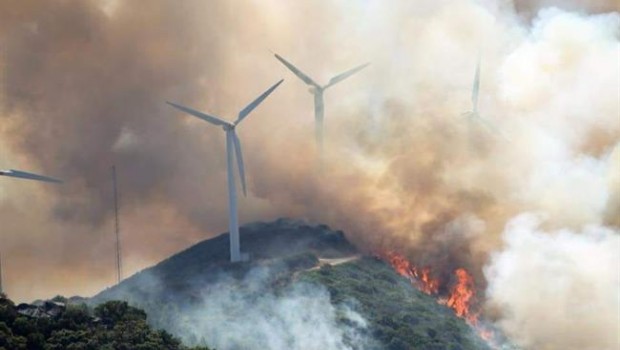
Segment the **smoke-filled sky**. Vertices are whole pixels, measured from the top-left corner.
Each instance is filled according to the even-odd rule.
[[[17,301],[57,295],[90,295],[115,282],[111,164],[117,165],[120,186],[124,271],[126,276],[154,263],[187,246],[227,230],[227,202],[224,134],[221,129],[179,113],[163,103],[168,99],[229,119],[259,94],[282,77],[286,80],[238,129],[244,150],[250,195],[239,202],[242,223],[285,216],[303,218],[344,230],[349,238],[368,251],[401,247],[415,262],[434,265],[440,275],[459,265],[471,269],[482,289],[489,284],[489,303],[513,317],[496,316],[523,345],[543,349],[548,340],[536,330],[518,328],[519,321],[530,316],[527,300],[507,299],[500,284],[537,277],[525,275],[572,254],[571,244],[610,246],[611,265],[585,255],[578,279],[569,268],[560,271],[581,290],[594,282],[595,275],[611,277],[610,285],[574,296],[599,301],[613,312],[618,310],[620,202],[620,19],[616,1],[409,0],[235,1],[57,1],[1,0],[0,5],[0,61],[2,68],[0,127],[0,167],[40,172],[66,180],[61,187],[0,177],[0,243],[6,292]],[[314,140],[313,101],[306,86],[273,58],[272,51],[280,54],[320,82],[366,61],[371,66],[326,91],[326,157],[324,171],[318,172]],[[460,116],[471,108],[471,87],[478,53],[481,58],[480,114],[501,131],[493,132]],[[557,250],[541,246],[540,268],[504,271],[508,260],[518,261],[546,241],[559,241]],[[515,218],[524,213],[540,218],[536,226]],[[619,329],[617,316],[602,319],[608,329]],[[609,338],[591,349],[606,349],[615,339]],[[574,288],[560,288],[567,301]],[[568,348],[559,343],[547,348]]]

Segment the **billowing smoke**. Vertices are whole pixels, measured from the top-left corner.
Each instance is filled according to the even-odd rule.
[[[246,103],[283,76],[287,81],[238,128],[245,152],[250,195],[241,202],[241,221],[267,220],[279,216],[301,217],[342,229],[352,241],[369,251],[399,247],[415,262],[433,265],[442,277],[463,266],[472,271],[481,289],[487,285],[482,271],[490,252],[512,247],[500,237],[506,223],[524,211],[545,215],[544,231],[570,230],[579,237],[586,226],[606,227],[612,237],[618,234],[620,205],[620,126],[618,46],[620,26],[618,13],[592,14],[613,10],[615,1],[596,1],[589,7],[577,1],[564,2],[565,9],[546,7],[560,2],[508,1],[348,1],[287,2],[274,0],[239,2],[216,1],[152,2],[147,6],[131,2],[24,1],[0,4],[0,47],[4,68],[1,123],[2,165],[35,170],[66,179],[61,188],[3,180],[0,184],[0,219],[8,292],[20,300],[52,294],[92,293],[114,280],[109,167],[114,162],[119,169],[123,210],[123,240],[127,273],[134,271],[194,242],[227,230],[224,141],[221,130],[171,110],[163,101],[173,100],[231,119]],[[326,164],[319,173],[313,141],[312,98],[306,87],[271,56],[270,49],[288,58],[319,82],[358,64],[371,60],[372,66],[326,91]],[[494,126],[489,128],[459,116],[471,108],[471,87],[478,51],[481,56],[480,114]],[[520,314],[497,319],[523,344],[540,344],[533,330],[511,328],[515,317],[528,318],[525,307]],[[607,294],[578,294],[575,299],[594,297],[612,306]],[[492,299],[502,283],[517,285],[503,279],[490,281]]]
[[[608,350],[616,349],[619,341],[617,331],[620,326],[619,311],[620,278],[618,271],[620,237],[613,230],[600,226],[587,226],[580,233],[569,230],[559,230],[550,233],[541,228],[541,219],[531,215],[522,215],[509,222],[504,233],[505,248],[492,256],[486,275],[489,282],[488,301],[506,312],[500,323],[505,331],[522,346],[529,349]]]

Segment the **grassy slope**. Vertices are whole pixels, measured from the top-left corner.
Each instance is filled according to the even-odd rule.
[[[301,275],[302,280],[321,284],[327,287],[334,303],[356,301],[358,310],[368,320],[373,337],[390,350],[404,349],[451,350],[487,349],[463,320],[456,318],[451,310],[439,304],[431,297],[417,290],[405,279],[397,275],[390,266],[374,258],[369,257],[352,262],[335,266],[325,266],[318,270],[309,271]]]
[[[174,332],[175,325],[168,324],[171,314],[181,312],[200,300],[202,291],[224,274],[234,276],[241,281],[247,272],[258,266],[276,265],[277,276],[271,276],[273,290],[279,289],[297,281],[319,283],[327,287],[334,303],[356,301],[360,312],[369,322],[371,335],[386,349],[442,349],[455,350],[486,349],[477,339],[466,324],[445,307],[437,304],[435,300],[412,287],[408,281],[398,275],[389,265],[370,257],[334,266],[326,266],[319,269],[309,269],[318,264],[317,256],[324,258],[335,258],[357,254],[341,232],[332,231],[324,225],[314,226],[287,220],[279,220],[274,222],[256,224],[242,228],[242,247],[254,256],[251,263],[228,264],[228,237],[223,235],[199,243],[124,281],[119,285],[104,291],[90,300],[92,304],[114,299],[125,300],[147,312],[152,325]],[[231,285],[231,289],[240,287]]]

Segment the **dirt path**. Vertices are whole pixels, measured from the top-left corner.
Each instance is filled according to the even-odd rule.
[[[330,259],[326,258],[319,258],[319,264],[316,266],[306,270],[307,271],[311,271],[320,269],[323,266],[327,265],[331,265],[333,266],[342,264],[357,260],[361,258],[361,255],[352,255],[354,256],[350,256],[341,258]]]

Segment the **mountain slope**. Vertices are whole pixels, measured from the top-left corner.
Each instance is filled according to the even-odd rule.
[[[329,291],[332,302],[338,304],[352,299],[358,302],[360,312],[372,325],[372,338],[388,349],[477,349],[486,347],[471,332],[468,326],[449,309],[439,304],[431,297],[413,288],[409,281],[398,276],[389,265],[375,258],[367,257],[357,261],[332,267],[327,265],[315,271],[310,271],[302,276],[301,280],[314,282],[326,286]]]
[[[169,331],[190,344],[204,344],[221,349],[360,349],[485,349],[484,345],[463,321],[455,317],[451,310],[436,303],[434,299],[418,291],[387,264],[373,257],[363,257],[346,239],[342,232],[334,231],[323,225],[312,226],[299,221],[281,219],[271,223],[257,223],[241,227],[241,248],[252,255],[252,262],[232,264],[228,263],[228,238],[226,234],[199,243],[93,297],[90,302],[95,304],[106,300],[121,299],[146,310],[151,324]]]

